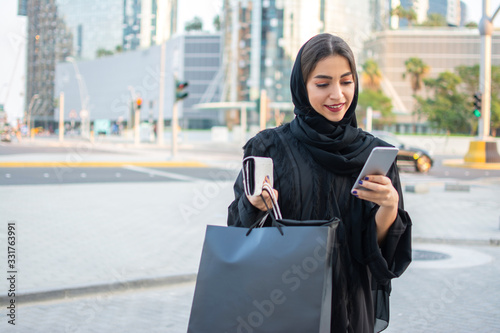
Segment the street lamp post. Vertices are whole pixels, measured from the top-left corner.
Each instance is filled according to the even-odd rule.
[[[72,63],[75,73],[76,78],[78,83],[81,103],[81,110],[80,114],[81,120],[81,131],[82,137],[89,139],[90,137],[90,117],[88,107],[88,96],[86,86],[84,81],[79,71],[79,69],[74,58],[72,57],[66,57],[66,61]]]
[[[481,56],[480,71],[479,90],[482,96],[481,110],[481,117],[479,122],[478,135],[478,141],[471,141],[468,152],[465,156],[463,161],[467,162],[500,163],[500,156],[497,151],[497,146],[490,136],[491,106],[491,59],[492,45],[493,21],[500,10],[500,6],[490,18],[490,0],[483,0],[483,6],[482,17],[479,23],[479,30],[481,37]]]
[[[36,100],[40,97],[39,96],[38,94],[34,94],[31,99],[29,105],[27,113],[27,130],[28,134],[32,139],[31,130],[31,116],[32,110],[35,100]]]
[[[482,17],[479,24],[479,30],[481,37],[481,52],[480,75],[480,85],[479,89],[482,94],[481,120],[479,124],[479,140],[488,140],[490,137],[490,126],[491,104],[491,46],[492,42],[493,22],[494,16],[490,18],[490,0],[483,0],[483,8]]]
[[[165,95],[164,97],[165,75],[165,63],[166,49],[166,45],[164,40],[162,40],[160,56],[160,73],[159,96],[159,104],[157,126],[156,134],[157,136],[157,144],[161,146],[164,144],[164,101]]]
[[[63,142],[64,138],[64,92],[60,92],[59,103],[59,142]]]

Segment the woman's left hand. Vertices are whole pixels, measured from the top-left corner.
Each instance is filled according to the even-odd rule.
[[[351,193],[361,199],[370,201],[380,206],[395,209],[398,205],[399,199],[399,195],[393,185],[389,177],[378,175],[369,175],[362,180],[360,185],[367,189],[356,189]]]

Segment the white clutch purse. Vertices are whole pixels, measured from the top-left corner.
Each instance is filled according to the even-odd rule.
[[[265,157],[250,156],[243,159],[243,182],[245,193],[249,196],[260,196],[262,192],[263,187],[266,177],[268,177],[270,186],[273,187],[273,161],[271,158]]]

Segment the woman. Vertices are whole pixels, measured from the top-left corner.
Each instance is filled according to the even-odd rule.
[[[358,94],[358,82],[354,57],[350,48],[341,38],[328,34],[320,34],[309,40],[299,51],[291,74],[291,88],[296,117],[292,122],[281,127],[260,132],[244,146],[244,156],[270,156],[274,162],[274,190],[284,218],[298,220],[326,220],[337,216],[343,221],[338,232],[342,245],[342,277],[332,283],[334,287],[332,306],[332,332],[379,332],[387,327],[389,318],[389,306],[390,280],[402,274],[411,261],[411,220],[404,210],[402,194],[397,167],[395,162],[386,176],[369,175],[363,182],[363,187],[373,191],[361,190],[350,192],[354,182],[373,147],[390,145],[357,128],[355,112]],[[265,193],[264,198],[245,196],[243,189],[241,173],[234,186],[235,200],[229,207],[228,225],[249,227],[266,214],[266,203],[271,208],[269,195]]]

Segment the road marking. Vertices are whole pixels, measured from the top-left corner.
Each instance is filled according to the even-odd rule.
[[[85,168],[96,167],[100,168],[109,167],[121,167],[131,165],[146,167],[175,167],[177,168],[184,167],[203,168],[208,166],[203,163],[195,161],[160,161],[138,162],[131,162],[133,161],[125,162],[101,161],[77,162],[66,162],[62,161],[58,162],[43,162],[39,161],[15,162],[17,161],[10,162],[0,162],[0,168],[34,167],[36,168],[47,167],[74,167]]]
[[[115,173],[116,178],[120,178],[121,177],[121,173]]]
[[[51,176],[47,173],[44,173],[43,176],[44,178],[48,178]]]
[[[11,178],[11,174],[5,174],[6,179],[7,178]]]
[[[87,176],[87,174],[86,173],[82,173],[80,174],[81,178],[86,178]]]
[[[183,175],[175,173],[156,170],[154,169],[145,168],[131,165],[127,166],[123,166],[124,169],[126,169],[137,172],[145,173],[149,174],[150,177],[159,176],[184,181],[198,181],[203,179],[201,179]]]

